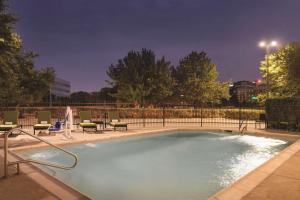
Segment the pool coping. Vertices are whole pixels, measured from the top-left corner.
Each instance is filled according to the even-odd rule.
[[[84,144],[85,144],[93,142],[98,142],[116,139],[139,136],[146,135],[152,135],[161,133],[166,132],[179,130],[181,129],[175,128],[167,128],[163,129],[153,130],[148,130],[141,132],[128,134],[124,134],[120,133],[119,135],[113,135],[109,137],[105,138],[98,138],[82,140],[78,141],[74,141],[68,142],[62,141],[58,143],[56,143],[54,144],[61,147],[69,145]],[[36,144],[24,146],[21,146],[9,148],[12,149],[10,150],[17,153],[19,152],[23,152],[29,150],[36,149],[45,148],[49,147],[49,145],[40,143]]]
[[[250,135],[272,137],[281,138],[285,138],[298,139],[295,143],[286,148],[280,152],[272,158],[264,163],[233,183],[229,186],[219,191],[209,198],[211,200],[227,200],[241,199],[255,188],[259,184],[269,176],[279,167],[300,149],[300,136],[298,135],[283,133],[279,133],[251,131],[244,133]],[[236,129],[232,129],[233,133],[227,132],[223,129],[218,128],[198,127],[184,127],[178,128],[172,127],[166,127],[166,128],[155,130],[146,130],[123,135],[122,133],[119,135],[112,135],[111,137],[90,139],[68,143],[62,142],[55,145],[62,146],[87,143],[92,142],[97,142],[127,137],[131,137],[145,135],[157,134],[165,132],[189,130],[194,131],[215,131],[222,132],[230,134],[239,134]],[[37,172],[38,175],[34,175],[34,181],[43,186],[45,185],[45,181],[47,182],[46,185],[53,184],[53,188],[61,187],[69,192],[73,192],[78,193],[83,196],[78,199],[90,199],[88,197],[77,190],[66,184],[61,181],[55,177],[48,174],[39,168],[28,162],[27,167],[21,167],[23,173],[32,173],[33,170]],[[15,155],[13,156],[20,157],[16,153],[22,152],[33,149],[45,148],[47,145],[36,144],[28,146],[11,148]],[[57,194],[57,190],[55,189],[50,192],[54,195],[60,197],[58,198],[67,199],[60,196],[62,194]],[[49,191],[49,188],[44,187]],[[25,169],[29,167],[29,170]]]
[[[83,200],[90,199],[89,197],[59,180],[53,177],[49,174],[44,172],[44,171],[30,163],[23,163],[20,171],[20,175],[24,175],[33,182],[37,184],[43,188],[51,195],[58,199],[78,199]],[[19,160],[21,157],[13,152],[10,152],[10,154],[8,154],[8,160],[11,161]],[[9,179],[12,176],[17,176],[17,174],[10,174],[7,178],[1,177],[3,182],[5,179]],[[14,166],[10,166],[11,169]],[[16,168],[14,171],[16,172]]]
[[[165,127],[165,128],[154,130],[146,130],[140,131],[136,133],[124,134],[122,134],[123,132],[117,135],[111,135],[110,137],[102,138],[98,138],[88,139],[77,141],[64,141],[56,142],[55,145],[59,146],[63,146],[79,144],[84,144],[92,142],[97,142],[115,139],[138,136],[146,135],[164,133],[162,132],[177,131],[183,131],[187,130],[192,131],[214,131],[221,132],[229,134],[237,135],[240,134],[238,130],[233,128],[229,129],[212,128],[204,127],[180,127],[182,128],[174,127]],[[288,133],[283,133],[265,132],[260,132],[257,130],[253,130],[251,131],[247,131],[242,134],[257,136],[262,136],[281,139],[291,139],[295,140],[300,139],[300,135]],[[44,148],[49,146],[47,144],[37,143],[36,143],[31,145],[22,146],[10,147],[11,151],[16,152],[20,152],[35,149]],[[228,132],[228,130],[232,131],[233,132]]]

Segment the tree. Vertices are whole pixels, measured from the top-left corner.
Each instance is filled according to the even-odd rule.
[[[31,52],[24,52],[22,45],[22,40],[18,34],[14,32],[13,27],[16,22],[16,18],[11,14],[8,13],[5,0],[0,0],[0,104],[8,105],[9,104],[17,104],[21,102],[27,102],[29,103],[41,101],[44,96],[48,93],[50,84],[54,81],[54,69],[48,68],[38,70],[34,68],[33,58],[37,55]]]
[[[172,82],[171,69],[170,62],[166,61],[164,57],[157,60],[153,51],[145,49],[142,49],[142,52],[130,51],[124,58],[119,60],[117,64],[109,66],[107,73],[111,80],[109,82],[117,91],[114,95],[117,99],[121,101],[132,102],[138,102],[143,106],[147,100],[147,103],[156,103],[171,95],[172,93]]]
[[[105,88],[101,88],[101,90],[96,92],[92,92],[91,95],[91,102],[99,102],[103,103],[104,102],[111,103],[116,101],[116,99],[111,95],[114,93],[116,93],[116,89],[115,88],[103,87]]]
[[[282,47],[276,52],[274,52],[268,55],[268,64],[267,61],[267,57],[265,57],[265,60],[261,62],[260,70],[262,75],[264,79],[269,79],[269,84],[268,88],[269,92],[271,98],[282,97],[300,97],[300,43],[298,42],[296,43],[291,43],[287,45]],[[259,96],[264,99],[267,94],[263,94]]]
[[[223,98],[228,98],[228,83],[221,83],[217,80],[218,74],[216,66],[207,55],[205,52],[191,52],[189,55],[182,59],[177,67],[173,71],[174,76],[176,84],[175,91],[176,97],[180,98],[188,103],[196,104],[203,103],[215,103],[219,102]]]
[[[71,102],[76,103],[90,103],[91,95],[90,93],[82,91],[78,91],[80,92],[75,92],[70,95],[70,98]]]
[[[54,80],[54,76],[55,72],[52,68],[48,68],[36,69],[34,67],[33,59],[37,56],[31,52],[28,53],[22,55],[17,57],[17,65],[15,73],[17,77],[18,75],[19,81],[19,85],[22,94],[21,101],[26,102],[40,102],[44,99],[43,98],[49,95],[49,91],[50,85]]]
[[[20,93],[18,89],[18,80],[16,76],[14,76],[14,71],[10,63],[12,59],[13,55],[17,53],[21,47],[21,41],[18,35],[12,32],[12,26],[16,21],[15,17],[5,11],[7,8],[4,0],[0,0],[0,103],[7,103],[13,101],[14,98],[20,98]]]

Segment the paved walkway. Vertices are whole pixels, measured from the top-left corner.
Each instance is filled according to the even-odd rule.
[[[295,154],[277,169],[268,177],[261,183],[257,186],[247,195],[242,200],[284,200],[282,199],[291,200],[300,200],[300,151],[299,151]]]
[[[22,173],[19,175],[12,176],[6,179],[0,179],[0,199],[7,200],[36,200],[41,199],[46,200],[59,199],[54,195],[52,194],[48,191],[42,186],[37,183],[27,176],[27,174]],[[2,163],[3,158],[4,157],[0,156],[0,175],[2,178],[3,174],[3,161]],[[9,172],[11,174],[15,172],[15,171],[11,166]]]

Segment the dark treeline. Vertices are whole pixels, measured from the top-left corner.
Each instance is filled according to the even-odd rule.
[[[59,99],[75,103],[100,102],[124,102],[142,106],[147,105],[157,105],[169,103],[178,104],[188,104],[219,103],[225,100],[229,97],[228,90],[228,83],[222,83],[218,81],[218,74],[216,66],[205,52],[193,52],[181,59],[178,65],[174,67],[165,57],[157,58],[153,50],[143,49],[140,51],[131,51],[123,58],[118,60],[117,64],[113,64],[107,69],[107,74],[110,79],[108,81],[110,87],[103,88],[98,92],[86,93],[88,92],[75,92],[68,98]]]
[[[75,92],[70,95],[70,97],[53,97],[55,103],[64,103],[62,104],[69,103],[112,103],[116,102],[116,98],[114,98],[111,94],[115,93],[114,88],[110,88],[107,87],[103,88],[99,91],[93,92],[87,92],[83,91]]]

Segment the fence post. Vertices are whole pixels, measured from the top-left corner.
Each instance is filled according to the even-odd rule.
[[[7,178],[8,176],[8,136],[9,132],[7,131],[5,132],[4,133],[4,142],[3,140],[4,144],[3,148],[4,152],[4,177]]]
[[[241,128],[242,123],[241,125],[242,122],[241,121],[241,106],[239,106],[239,132]]]
[[[203,126],[203,106],[201,103],[200,113],[200,117],[201,127]]]
[[[145,109],[146,108],[142,107],[142,118],[143,122],[143,126],[144,128],[146,123],[145,120]]]
[[[106,128],[107,123],[108,113],[106,111],[104,114],[104,128]]]
[[[165,125],[165,105],[163,105],[163,128]]]
[[[194,102],[192,113],[192,117],[191,121],[193,122],[195,118],[197,122],[198,113],[197,112],[197,107],[195,103]]]

